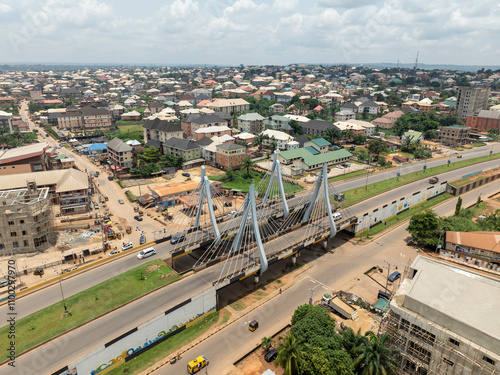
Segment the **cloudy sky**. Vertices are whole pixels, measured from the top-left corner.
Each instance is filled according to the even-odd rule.
[[[114,63],[131,64],[286,64],[295,62],[314,63],[342,63],[413,62],[419,50],[419,62],[431,64],[500,65],[500,50],[498,46],[500,4],[498,0],[409,1],[401,0],[378,1],[374,0],[150,0],[135,1],[126,0],[0,0],[0,62]]]

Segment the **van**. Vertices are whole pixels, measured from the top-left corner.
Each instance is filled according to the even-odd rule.
[[[388,281],[393,282],[399,279],[401,276],[400,272],[396,271],[394,272],[388,277]]]
[[[133,244],[132,242],[129,242],[125,243],[122,247],[122,251],[123,251],[133,248]]]
[[[342,219],[342,214],[340,212],[336,212],[332,214],[334,221],[337,221]]]
[[[140,252],[137,256],[138,259],[143,259],[147,257],[152,256],[156,254],[156,250],[152,247],[145,249]]]

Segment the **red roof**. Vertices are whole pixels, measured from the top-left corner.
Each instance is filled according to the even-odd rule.
[[[313,109],[316,111],[320,111],[324,108],[320,105],[317,106]]]

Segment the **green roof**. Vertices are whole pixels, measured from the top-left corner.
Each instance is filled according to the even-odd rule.
[[[383,311],[387,311],[389,308],[389,301],[386,300],[382,298],[380,298],[374,306],[376,308]]]
[[[304,148],[308,151],[313,155],[319,154],[321,152],[319,151],[312,146],[305,146]]]
[[[329,146],[332,144],[323,138],[315,138],[317,139],[312,139],[311,142],[312,142],[318,146],[320,147]]]
[[[316,155],[312,155],[307,149],[303,148],[299,148],[280,152],[279,154],[283,159],[288,160],[302,159],[305,164],[309,166],[327,163],[337,160],[350,157],[353,155],[345,149],[336,150]]]

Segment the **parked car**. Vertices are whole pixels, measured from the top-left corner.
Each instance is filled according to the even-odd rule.
[[[121,251],[117,249],[113,250],[107,255],[110,256],[115,255],[120,253]]]
[[[185,240],[185,236],[184,234],[180,234],[175,236],[170,240],[171,245],[172,244],[175,244],[181,242]]]
[[[232,207],[232,202],[225,202],[224,205],[226,207]]]
[[[152,247],[145,249],[140,252],[137,256],[138,259],[143,259],[147,257],[152,256],[156,254],[156,250]]]
[[[120,204],[124,204],[124,201],[121,199],[120,199],[118,201]]]
[[[143,219],[140,215],[136,215],[135,217],[134,215],[134,219],[138,221],[143,221]]]
[[[399,279],[401,276],[400,272],[396,271],[394,272],[388,277],[388,281],[393,282]]]
[[[9,285],[9,280],[5,279],[0,279],[0,288],[5,287]]]
[[[265,354],[264,359],[269,363],[274,362],[277,357],[278,353],[277,349],[275,349],[273,348]]]
[[[190,173],[185,172],[181,174],[183,175],[182,176],[186,177],[190,177]]]
[[[237,213],[238,212],[233,210],[229,212],[228,216],[233,216],[237,214]]]
[[[113,176],[109,176],[106,178],[110,181],[113,181]]]
[[[122,247],[122,251],[128,250],[132,248],[133,248],[133,244],[132,242],[129,242],[125,243]]]

